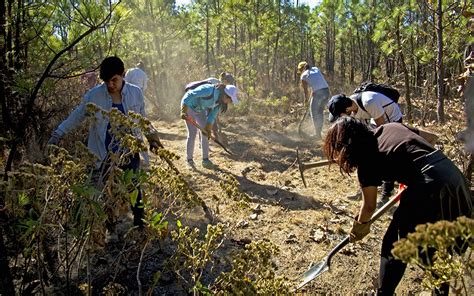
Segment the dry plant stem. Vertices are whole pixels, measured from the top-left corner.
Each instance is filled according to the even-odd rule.
[[[141,252],[139,263],[137,268],[137,272],[136,277],[138,285],[138,290],[139,296],[142,296],[142,284],[140,280],[140,271],[143,260],[143,258],[144,254],[149,242],[149,240],[147,239],[143,248]]]
[[[44,282],[40,268],[42,266],[41,262],[43,262],[40,257],[40,240],[37,239],[36,243],[37,251],[37,257],[38,263],[37,267],[38,277],[40,282],[43,295],[46,295],[45,292]],[[50,198],[48,198],[47,192],[46,190],[45,200],[45,204],[39,218],[39,225],[43,225],[43,219],[45,215],[49,202]],[[34,237],[38,238],[39,236],[39,230],[37,229],[35,234]]]
[[[117,256],[115,260],[112,262],[110,266],[112,267],[112,266],[116,265],[116,266],[113,278],[112,277],[112,281],[116,281],[115,280],[118,274],[119,270],[119,264],[123,254],[124,254],[129,251],[134,247],[132,246],[128,247],[130,248],[125,249],[126,245],[127,244],[124,244],[121,251],[120,252]]]
[[[70,279],[70,275],[69,258],[68,239],[68,234],[67,229],[68,225],[66,221],[65,236],[65,249],[66,255],[65,253],[66,261],[66,289],[68,296],[70,293],[69,288],[70,282],[69,284]]]
[[[38,278],[39,280],[43,296],[44,295],[46,295],[45,290],[44,283],[41,270],[41,263],[42,261],[40,257],[39,250],[39,241],[38,239],[36,244],[37,246],[37,263],[38,261],[37,268]]]
[[[84,251],[85,246],[89,244],[90,242],[90,231],[87,231],[86,234],[85,238],[81,247],[80,246],[79,255],[79,260],[77,260],[77,273],[79,274],[80,267],[81,267],[80,265],[82,261],[82,255]],[[90,258],[89,250],[87,250],[86,256],[87,264],[90,264]],[[91,229],[94,224],[94,219],[90,222],[91,227]],[[89,265],[87,265],[87,268],[89,268]],[[89,283],[89,278],[88,280],[88,285]]]

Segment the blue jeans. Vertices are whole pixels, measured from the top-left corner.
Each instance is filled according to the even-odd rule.
[[[323,88],[313,92],[310,105],[310,115],[312,119],[315,130],[315,137],[321,137],[321,133],[324,119],[323,112],[329,99],[329,88]]]

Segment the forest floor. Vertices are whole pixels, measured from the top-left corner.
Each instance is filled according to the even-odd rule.
[[[223,120],[222,129],[233,156],[228,155],[217,145],[211,144],[210,159],[218,166],[217,170],[203,169],[200,163],[200,149],[196,140],[195,158],[196,169],[185,167],[185,152],[186,130],[183,121],[165,122],[155,120],[154,125],[160,131],[165,147],[182,157],[175,163],[191,186],[214,213],[214,221],[207,221],[203,214],[192,215],[182,224],[223,223],[226,227],[227,242],[221,248],[235,248],[254,240],[269,240],[278,246],[280,252],[274,259],[278,275],[286,277],[296,285],[299,276],[309,268],[311,264],[319,262],[349,231],[353,217],[357,212],[360,205],[360,195],[356,176],[344,177],[336,166],[309,169],[304,172],[307,188],[303,185],[296,160],[296,148],[304,162],[314,162],[322,159],[321,142],[314,141],[307,135],[298,133],[297,122],[289,123],[280,118],[249,115],[245,117],[230,117]],[[330,271],[307,285],[302,291],[312,294],[352,294],[373,292],[376,287],[379,263],[379,251],[383,234],[391,218],[389,213],[373,225],[371,234],[360,243],[348,245],[333,258]],[[233,202],[222,200],[223,193],[219,183],[227,173],[234,176],[240,184],[239,189],[251,198],[249,210],[237,211]],[[400,295],[421,292],[421,270],[409,267],[397,290]],[[308,119],[303,130],[310,130]]]
[[[321,141],[317,142],[307,135],[310,129],[309,119],[304,127],[306,133],[298,135],[297,120],[286,121],[283,115],[269,117],[250,114],[244,117],[228,116],[222,120],[221,127],[233,156],[229,155],[216,144],[211,144],[210,158],[219,169],[212,170],[201,167],[201,153],[197,139],[194,157],[196,165],[194,169],[185,166],[186,127],[182,120],[156,120],[152,123],[158,130],[165,147],[181,157],[174,163],[188,183],[214,214],[211,220],[200,207],[193,208],[181,218],[182,224],[198,228],[205,232],[207,224],[223,223],[225,238],[215,258],[228,256],[232,251],[241,250],[251,241],[267,240],[278,246],[279,252],[273,259],[277,275],[284,276],[293,288],[299,283],[299,276],[313,264],[322,260],[334,246],[346,236],[351,227],[352,220],[361,205],[357,176],[342,176],[336,165],[309,169],[304,172],[307,188],[303,185],[296,160],[297,147],[304,163],[322,160]],[[360,243],[348,245],[332,259],[330,270],[304,287],[301,292],[305,294],[362,294],[374,292],[377,285],[381,240],[392,215],[388,213],[372,225],[371,233]],[[151,246],[144,254],[137,252],[125,261],[129,264],[115,269],[115,265],[103,266],[103,279],[95,279],[103,284],[109,279],[127,286],[128,293],[136,295],[136,271],[139,255],[143,256],[141,275],[143,283],[151,281],[154,271],[163,267],[163,262],[174,252],[170,249]],[[396,291],[400,295],[427,293],[422,286],[422,270],[410,265]],[[238,189],[250,197],[249,208],[239,208],[235,201],[226,198],[220,184],[230,174],[239,182]],[[151,294],[158,295],[185,295],[189,293],[178,282],[175,275],[164,273]],[[125,251],[130,246],[125,244],[113,250],[105,250],[113,257]],[[94,265],[101,265],[99,256]],[[204,277],[203,282],[212,281]],[[152,157],[152,163],[158,160]],[[114,270],[112,279],[110,270]]]

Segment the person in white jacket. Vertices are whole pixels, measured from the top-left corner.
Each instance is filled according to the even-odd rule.
[[[138,86],[144,93],[147,87],[148,77],[145,71],[145,67],[143,62],[141,60],[134,68],[130,68],[126,73],[124,79],[129,83]]]
[[[124,65],[121,59],[115,56],[111,56],[104,59],[100,66],[100,78],[104,82],[91,89],[85,94],[82,102],[76,108],[54,131],[48,142],[51,145],[57,145],[63,136],[75,128],[81,125],[87,116],[94,116],[95,120],[92,120],[89,127],[88,140],[88,147],[98,160],[96,166],[96,174],[100,174],[99,180],[103,179],[107,175],[108,167],[110,167],[110,157],[111,153],[127,153],[128,149],[122,146],[119,140],[114,134],[110,124],[108,116],[103,116],[101,112],[96,112],[90,115],[87,110],[87,104],[92,103],[106,111],[111,111],[114,107],[127,116],[130,110],[145,117],[145,106],[143,93],[139,87],[124,81]],[[139,191],[136,202],[132,207],[134,218],[134,225],[141,227],[143,226],[143,203],[141,199],[141,191],[137,185]],[[136,171],[140,169],[140,158],[138,153],[128,157],[127,162],[120,166],[124,170],[131,170]],[[145,134],[148,140],[151,149],[162,147],[156,131],[151,127],[151,131]],[[114,221],[107,221],[108,230],[114,232]],[[141,138],[141,130],[132,130],[133,136]],[[112,220],[110,216],[108,220]]]

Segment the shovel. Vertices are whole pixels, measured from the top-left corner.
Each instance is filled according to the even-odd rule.
[[[326,257],[320,262],[312,267],[301,276],[300,277],[300,283],[295,290],[295,291],[301,288],[311,281],[319,276],[323,273],[329,270],[332,257],[344,247],[349,243],[350,236],[348,235],[332,249]],[[404,190],[407,189],[405,185],[400,184],[400,188],[397,194],[393,197],[372,215],[371,219],[367,223],[371,224],[396,204],[400,199]]]
[[[228,154],[233,155],[220,141],[210,134],[207,133],[191,116],[187,116],[186,118],[186,122],[187,121],[193,125],[198,129],[202,132],[201,133],[211,139],[225,150]]]

